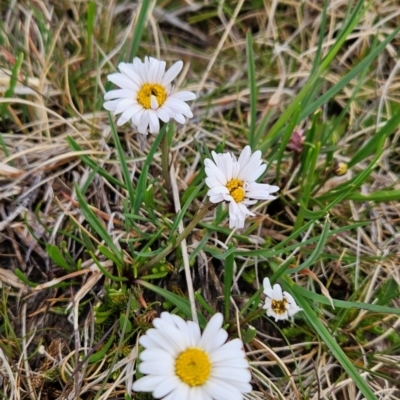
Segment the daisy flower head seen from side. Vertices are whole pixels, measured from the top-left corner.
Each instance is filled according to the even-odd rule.
[[[278,284],[276,282],[272,288],[269,278],[265,278],[263,282],[264,289],[264,293],[266,296],[265,303],[262,307],[267,310],[267,316],[275,318],[275,321],[282,320],[286,320],[290,317],[294,315],[298,312],[302,310],[300,307],[298,307],[292,295],[287,292],[282,290],[281,286]]]
[[[261,159],[261,151],[255,151],[252,155],[250,146],[246,146],[241,153],[238,160],[233,154],[229,153],[218,154],[212,151],[212,159],[205,159],[205,170],[207,177],[205,181],[209,189],[207,193],[212,203],[218,203],[224,201],[229,202],[230,228],[243,228],[246,216],[248,215],[255,216],[246,206],[255,204],[259,200],[274,200],[276,197],[270,194],[279,191],[279,186],[257,183],[256,180],[264,173],[266,166]]]
[[[185,117],[193,117],[190,107],[185,101],[196,99],[195,93],[184,91],[174,93],[171,83],[183,68],[183,61],[178,61],[169,69],[165,72],[166,62],[150,57],[145,57],[144,62],[135,56],[133,63],[122,63],[118,65],[119,72],[108,75],[109,80],[121,88],[109,91],[104,96],[106,101],[103,106],[115,115],[121,114],[117,122],[118,127],[129,121],[137,128],[138,132],[147,135],[147,133],[157,134],[160,129],[160,120],[167,123],[171,118],[180,123],[185,123]]]
[[[229,334],[222,328],[223,320],[222,314],[218,313],[213,316],[202,334],[198,323],[190,321],[185,321],[180,317],[163,311],[160,318],[156,318],[153,322],[154,328],[147,330],[146,334],[140,337],[139,342],[144,348],[139,357],[141,361],[137,369],[142,373],[147,375],[133,383],[133,390],[137,392],[152,392],[152,396],[157,399],[174,400],[194,399],[203,400],[243,400],[243,393],[248,393],[253,389],[250,384],[251,376],[241,340],[236,338],[226,343]]]

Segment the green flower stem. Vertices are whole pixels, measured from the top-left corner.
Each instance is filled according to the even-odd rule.
[[[175,240],[166,247],[163,251],[140,268],[138,272],[141,275],[146,272],[152,267],[163,259],[172,251],[179,246],[182,241],[190,234],[195,227],[205,216],[208,212],[217,205],[213,203],[208,203],[201,208],[184,230]]]
[[[162,173],[168,193],[172,192],[171,191],[171,183],[169,171],[169,152],[168,136],[168,132],[166,131],[163,136],[161,142],[162,164]]]

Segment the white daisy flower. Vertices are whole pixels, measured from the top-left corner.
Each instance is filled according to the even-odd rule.
[[[178,61],[165,73],[166,62],[150,57],[145,57],[144,63],[136,56],[132,63],[120,63],[118,66],[120,73],[109,74],[107,79],[121,88],[107,92],[104,97],[107,101],[103,104],[105,109],[111,111],[116,115],[121,114],[117,122],[118,127],[130,120],[140,133],[147,135],[148,131],[154,134],[158,133],[160,129],[159,119],[164,122],[169,122],[170,118],[180,123],[185,123],[185,117],[193,117],[190,107],[184,102],[196,98],[194,93],[187,91],[173,93],[171,83],[183,68],[183,61]]]
[[[266,169],[266,165],[261,161],[261,151],[257,151],[252,154],[250,146],[246,146],[241,153],[238,161],[234,155],[230,153],[218,154],[212,151],[212,159],[205,159],[205,170],[207,177],[205,181],[209,189],[208,194],[212,203],[217,203],[223,201],[229,201],[230,228],[243,228],[246,215],[255,215],[246,206],[255,204],[259,200],[272,200],[276,198],[270,194],[279,191],[279,186],[257,183],[256,181]]]
[[[272,289],[269,278],[265,278],[263,282],[264,290],[266,297],[265,303],[263,308],[267,310],[267,316],[275,318],[275,321],[281,320],[285,320],[302,310],[300,307],[298,307],[292,295],[285,291],[282,292],[282,288],[279,284],[275,283]]]
[[[168,400],[182,400],[186,399],[201,400],[243,400],[243,393],[248,393],[253,389],[250,384],[251,376],[241,340],[237,339],[225,343],[228,337],[227,332],[222,328],[223,320],[222,314],[218,313],[213,315],[202,335],[198,323],[190,321],[185,321],[178,316],[163,311],[160,318],[156,318],[153,322],[155,329],[150,329],[139,339],[139,343],[146,349],[139,354],[141,362],[138,367],[140,372],[147,375],[134,382],[133,390],[137,392],[151,392],[154,398]]]

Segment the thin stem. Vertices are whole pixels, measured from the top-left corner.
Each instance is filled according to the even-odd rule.
[[[169,171],[169,153],[168,134],[168,130],[166,130],[161,141],[162,164],[162,173],[168,193],[172,192],[171,191],[171,183]]]
[[[205,216],[210,210],[217,205],[213,203],[209,203],[199,210],[187,227],[184,230],[176,239],[173,243],[171,243],[160,253],[139,269],[139,274],[142,274],[147,271],[156,264],[168,255],[172,251],[179,246],[183,239],[185,239],[192,231],[195,227]]]
[[[192,317],[193,322],[198,323],[197,311],[195,301],[192,277],[191,276],[189,259],[186,241],[185,237],[181,242],[182,259],[184,266],[186,280],[188,293],[191,307]],[[176,177],[176,173],[173,163],[170,169],[170,173],[171,187],[173,196],[175,211],[177,215],[182,211],[180,200],[179,191]],[[178,225],[178,232],[181,233],[184,231],[183,218],[181,218]]]

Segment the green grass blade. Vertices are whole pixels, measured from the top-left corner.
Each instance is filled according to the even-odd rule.
[[[123,149],[115,126],[114,120],[110,112],[108,113],[110,125],[114,140],[121,168],[123,179],[128,191],[129,202],[131,208],[135,201],[135,191],[132,184],[130,174]]]
[[[396,129],[397,129],[400,123],[400,110],[398,110],[390,119],[377,133],[373,134],[371,138],[364,146],[359,149],[353,157],[348,164],[349,169],[350,168],[364,159],[375,152],[378,148],[382,148],[385,139]]]
[[[75,184],[75,189],[80,207],[84,216],[89,224],[94,230],[105,242],[113,253],[116,258],[121,265],[125,264],[124,263],[121,252],[115,244],[112,239],[109,235],[107,231],[87,204],[78,186]]]
[[[301,264],[295,268],[290,268],[289,272],[287,269],[290,264],[291,259],[285,261],[285,263],[274,273],[270,279],[273,281],[277,280],[279,276],[286,272],[287,273],[293,274],[310,267],[317,259],[323,251],[327,239],[328,239],[330,231],[330,223],[329,218],[326,218],[324,226],[321,234],[318,241],[317,245],[309,257]]]
[[[313,76],[318,68],[320,64],[321,58],[322,48],[324,41],[325,34],[326,24],[327,9],[329,4],[329,0],[324,0],[324,4],[321,16],[321,23],[319,29],[319,36],[318,41],[317,50],[314,57],[312,69],[310,75]]]
[[[6,98],[10,98],[13,96],[16,85],[18,81],[18,77],[22,64],[24,57],[24,53],[20,52],[14,64],[11,72],[11,76],[9,82],[9,86],[7,90],[5,91],[4,96]],[[6,102],[1,105],[1,117],[4,119],[7,112],[8,103]]]
[[[234,270],[234,252],[231,252],[227,257],[225,262],[224,271],[224,315],[225,323],[228,323],[230,319],[230,305],[231,289],[233,280]],[[230,249],[235,249],[235,246],[230,246]]]
[[[154,157],[154,156],[163,136],[166,132],[167,124],[164,124],[160,130],[153,143],[147,156],[142,169],[138,182],[136,190],[136,195],[133,202],[133,214],[138,215],[141,205],[143,197],[147,187],[147,178],[149,169]]]
[[[192,189],[192,192],[189,196],[178,215],[177,216],[171,228],[171,231],[170,240],[175,233],[175,232],[180,222],[184,217],[188,208],[192,203],[193,201],[197,196],[197,195],[204,185],[204,181],[203,183],[196,187]]]
[[[246,37],[247,60],[248,74],[248,78],[250,90],[250,124],[248,138],[249,144],[253,151],[256,144],[255,140],[256,126],[257,104],[257,88],[256,79],[254,58],[254,54],[252,44],[253,39],[250,31],[248,31]]]
[[[297,285],[291,286],[291,292],[296,293],[304,298],[307,298],[311,300],[315,303],[319,303],[324,304],[329,306],[333,303],[334,307],[346,309],[357,309],[366,310],[376,313],[400,315],[400,308],[391,307],[374,304],[359,302],[348,301],[338,300],[332,299],[331,303],[331,300],[324,296],[310,291]]]
[[[87,20],[86,24],[87,38],[87,45],[88,57],[91,58],[92,42],[94,25],[96,13],[96,3],[92,0],[88,2],[87,11]]]
[[[137,54],[138,49],[140,44],[142,40],[143,33],[145,29],[146,25],[147,17],[148,12],[149,12],[152,1],[150,0],[142,0],[140,7],[140,11],[136,21],[134,31],[132,37],[132,43],[129,56],[130,62]]]
[[[366,398],[368,400],[378,400],[368,384],[353,365],[340,346],[322,323],[311,307],[306,299],[292,292],[298,305],[303,309],[303,312],[309,323],[311,325],[322,340],[324,344],[328,346],[334,356]],[[289,285],[287,285],[286,289],[287,291]]]
[[[188,300],[177,295],[164,289],[142,280],[136,280],[137,283],[160,295],[172,303],[191,319],[192,315],[189,301]],[[197,312],[199,323],[199,325],[203,328],[206,326],[207,322],[204,316],[199,312]]]
[[[397,36],[400,31],[400,27],[398,27],[384,40],[373,50],[355,67],[349,72],[336,84],[319,97],[319,98],[309,105],[304,109],[300,116],[300,120],[302,120],[308,116],[318,108],[320,107],[333,97],[346,86],[360,73],[370,65],[370,64],[389,43]]]
[[[400,190],[383,190],[381,191],[376,191],[369,194],[353,193],[349,194],[346,198],[346,199],[356,201],[362,201],[360,202],[368,201],[381,202],[396,201],[400,201]]]
[[[127,189],[126,185],[111,175],[105,170],[101,167],[92,159],[86,155],[79,155],[79,158],[87,165],[112,184],[114,184],[123,189]],[[83,150],[75,140],[71,137],[67,137],[67,141],[72,150],[79,152]]]

